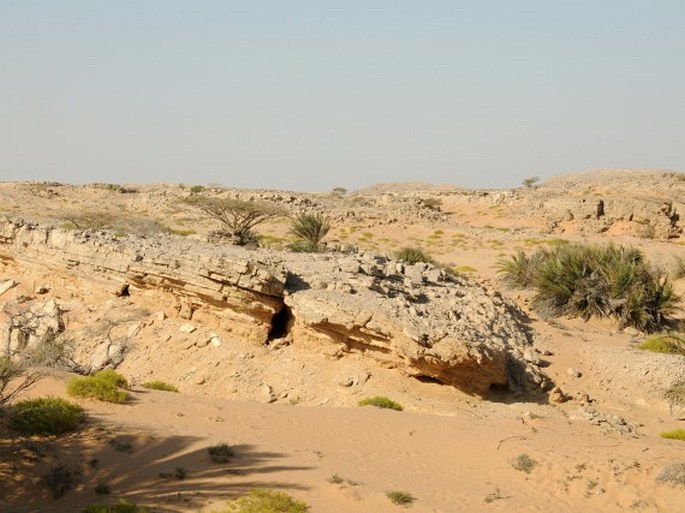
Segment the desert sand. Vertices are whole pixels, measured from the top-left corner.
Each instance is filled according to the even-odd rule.
[[[389,255],[401,246],[421,246],[439,262],[459,271],[466,286],[480,287],[511,302],[522,313],[532,341],[533,358],[513,346],[505,349],[548,380],[549,387],[484,386],[485,393],[447,384],[411,358],[411,350],[380,339],[377,357],[369,347],[345,347],[331,330],[336,314],[313,321],[298,311],[312,304],[291,293],[295,324],[288,336],[267,341],[269,296],[252,296],[236,308],[214,303],[192,283],[156,285],[135,276],[135,262],[118,268],[130,247],[148,248],[139,259],[146,265],[160,225],[174,232],[163,237],[199,247],[216,225],[179,203],[190,188],[168,185],[115,187],[100,183],[84,186],[38,183],[0,183],[1,214],[14,232],[0,241],[0,282],[14,282],[0,297],[1,304],[56,302],[63,311],[61,335],[70,339],[81,370],[94,370],[95,339],[127,340],[125,352],[100,362],[126,376],[133,386],[124,405],[69,398],[86,408],[89,420],[81,431],[51,439],[20,437],[0,424],[0,512],[78,512],[88,505],[125,499],[156,512],[221,512],[227,501],[257,487],[281,490],[306,503],[314,513],[369,511],[394,512],[405,508],[389,501],[386,492],[402,489],[416,498],[407,511],[452,513],[457,511],[666,512],[685,511],[685,486],[657,479],[665,468],[685,462],[684,442],[660,438],[660,432],[684,427],[663,394],[668,387],[685,379],[684,357],[646,352],[636,347],[647,335],[607,320],[543,319],[531,308],[531,292],[506,288],[497,272],[497,261],[521,249],[529,251],[564,240],[640,247],[653,262],[668,271],[685,253],[685,242],[678,213],[685,209],[685,181],[682,174],[658,171],[602,171],[556,178],[531,189],[471,191],[449,186],[381,185],[339,195],[268,191],[228,191],[211,187],[197,193],[273,199],[293,211],[321,210],[334,221],[325,255]],[[74,369],[49,369],[37,385],[20,397],[63,396]],[[263,251],[280,255],[288,239],[288,220],[280,219],[258,227]],[[72,489],[56,500],[44,484],[44,475],[57,465],[65,465],[79,474]],[[356,406],[360,398],[384,394],[405,406],[403,411]],[[206,448],[222,442],[232,445],[234,455],[225,463],[212,463]],[[140,384],[150,379],[161,379],[179,387],[180,394],[143,389]],[[62,248],[91,248],[58,259],[49,238],[66,240]],[[81,247],[74,240],[93,214],[107,217],[101,226],[86,226],[87,240]],[[516,468],[522,454],[534,460],[527,472]],[[685,278],[676,278],[673,286],[685,296]],[[602,199],[607,214],[595,216],[597,200]],[[97,495],[96,485],[107,484],[109,495]],[[22,238],[24,258],[13,244]],[[271,258],[253,252],[249,259]]]

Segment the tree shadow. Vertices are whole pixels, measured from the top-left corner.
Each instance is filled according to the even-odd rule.
[[[52,439],[13,438],[5,435],[0,438],[0,511],[7,513],[24,513],[40,511],[50,511],[56,513],[71,513],[80,511],[91,503],[110,503],[122,498],[160,513],[170,513],[189,508],[202,508],[210,501],[224,500],[244,494],[256,487],[293,490],[306,489],[299,484],[268,477],[274,473],[306,470],[312,467],[290,465],[280,462],[286,455],[281,453],[260,451],[254,446],[245,444],[232,446],[232,456],[224,463],[214,463],[206,450],[210,444],[205,438],[190,436],[160,436],[144,433],[114,436],[113,430],[91,425],[81,432]],[[61,464],[73,478],[72,488],[59,498],[54,499],[43,478],[52,470]],[[107,495],[97,495],[96,486],[101,493],[108,491]]]

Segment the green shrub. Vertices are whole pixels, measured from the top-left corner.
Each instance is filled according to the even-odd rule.
[[[644,341],[639,347],[642,349],[654,352],[660,353],[679,354],[685,356],[685,338],[677,335],[669,334],[662,334],[650,338]]]
[[[257,488],[250,491],[248,495],[233,501],[229,504],[229,509],[222,513],[305,513],[309,507],[306,504],[293,498],[282,492],[266,489]]]
[[[223,442],[209,447],[208,448],[208,453],[213,462],[218,463],[224,463],[228,462],[230,458],[234,455],[233,450],[229,444]]]
[[[42,436],[48,436],[59,435],[76,429],[85,421],[85,410],[78,405],[58,397],[46,397],[21,401],[15,404],[10,410],[7,421],[9,426],[14,430],[24,435],[31,436],[35,435]]]
[[[205,187],[201,185],[195,185],[191,187],[190,188],[190,192],[194,194],[197,194],[205,190]]]
[[[110,383],[116,386],[121,388],[128,389],[129,385],[127,379],[122,375],[113,370],[109,369],[107,370],[102,370],[95,373],[93,377],[98,380]]]
[[[392,409],[398,411],[402,411],[404,406],[384,396],[375,396],[373,397],[365,398],[359,401],[358,404],[360,406],[368,406],[366,405],[375,406],[381,408]]]
[[[394,504],[407,506],[413,503],[416,499],[411,493],[404,491],[397,490],[387,492],[386,495]]]
[[[291,245],[292,250],[303,252],[318,252],[321,248],[321,242],[328,233],[331,227],[330,220],[320,213],[302,213],[295,218],[291,223],[290,232],[296,239],[295,243]]]
[[[68,394],[76,397],[91,398],[107,402],[118,403],[123,403],[127,397],[127,393],[119,389],[119,386],[128,386],[126,379],[122,376],[114,371],[100,371],[93,376],[81,377],[76,377],[69,380],[66,390]]]
[[[82,510],[82,513],[149,513],[148,509],[130,503],[123,499],[122,499],[116,504],[111,504],[107,505],[103,504],[94,504],[89,506]]]
[[[413,265],[419,263],[424,263],[435,264],[435,260],[421,249],[416,247],[404,247],[396,251],[394,255],[396,259],[408,265]]]
[[[678,487],[685,487],[685,462],[677,462],[669,465],[662,469],[662,470],[656,479],[657,482],[667,484]]]
[[[142,386],[147,389],[172,392],[178,393],[179,391],[176,386],[159,380],[156,380],[143,383]]]
[[[685,441],[685,429],[679,429],[681,428],[670,431],[664,432],[663,431],[660,435],[662,438],[669,439],[684,441]]]
[[[519,455],[512,461],[512,465],[514,469],[527,473],[530,473],[533,469],[538,464],[536,460],[533,459],[528,455],[524,453]]]
[[[556,245],[551,250],[541,250],[529,257],[520,252],[509,260],[500,262],[499,270],[505,281],[514,286],[532,286],[537,291],[532,304],[542,316],[561,316],[580,317],[587,320],[593,317],[612,317],[618,320],[621,328],[631,326],[644,331],[655,331],[673,323],[671,316],[675,311],[679,299],[667,277],[660,271],[654,269],[647,263],[639,250],[613,246],[602,247],[577,244]]]

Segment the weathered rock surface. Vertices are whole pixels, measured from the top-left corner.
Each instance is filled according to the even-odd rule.
[[[178,316],[193,322],[188,326],[201,326],[203,319],[211,317],[230,329],[231,333],[260,345],[287,343],[303,346],[337,359],[349,354],[361,355],[416,377],[429,378],[471,393],[484,394],[492,385],[547,390],[551,383],[524,354],[533,341],[516,306],[486,288],[427,264],[408,266],[378,256],[329,254],[298,254],[220,246],[166,236],[117,238],[105,232],[72,231],[7,220],[0,223],[0,270],[4,267],[46,270],[83,288],[129,301],[135,311],[136,298],[153,295],[159,305],[173,305]],[[100,335],[77,351],[86,369],[117,365],[126,357],[126,342],[137,330],[144,316],[132,312],[122,323],[104,319]],[[219,337],[208,335],[213,346],[222,345]],[[151,324],[165,319],[158,314],[149,316]],[[193,336],[195,330],[181,327],[185,336]],[[3,346],[5,354],[19,348]]]

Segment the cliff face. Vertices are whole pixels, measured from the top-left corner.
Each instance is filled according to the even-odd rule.
[[[9,294],[0,295],[0,301],[5,301],[0,351],[16,354],[68,333],[73,343],[71,360],[84,370],[120,365],[135,346],[140,331],[158,329],[168,314],[189,321],[188,335],[203,323],[264,348],[292,344],[326,356],[365,358],[415,377],[429,378],[470,393],[483,394],[493,385],[527,389],[548,389],[549,379],[522,357],[532,343],[522,315],[513,304],[482,286],[427,264],[409,266],[381,257],[356,254],[299,254],[222,246],[168,236],[115,238],[112,234],[93,231],[69,231],[7,220],[0,222],[0,273],[42,281],[23,285],[34,292],[9,300]],[[100,315],[82,308],[83,304],[98,305]],[[221,344],[219,335],[215,334],[203,343]],[[39,312],[30,316],[35,326],[24,320],[27,311]],[[150,356],[150,367],[160,363]]]

